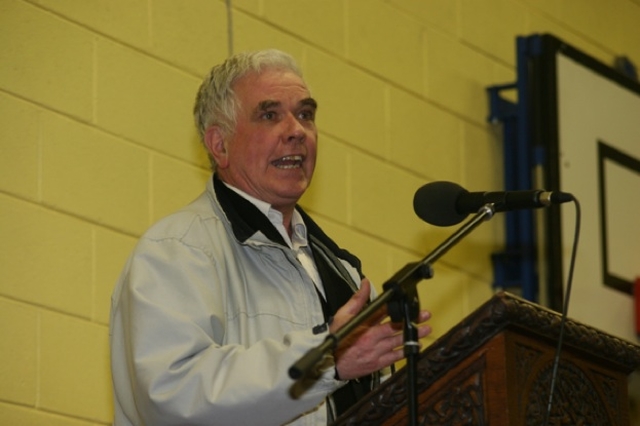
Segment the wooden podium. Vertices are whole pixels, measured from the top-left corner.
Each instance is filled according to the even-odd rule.
[[[560,314],[507,293],[498,293],[421,353],[418,363],[418,425],[489,425],[494,426],[543,425],[546,414],[553,364],[560,327]],[[630,425],[627,376],[640,365],[640,347],[580,323],[567,319],[549,425]],[[407,425],[406,390],[406,371],[404,367],[338,419],[333,425]]]

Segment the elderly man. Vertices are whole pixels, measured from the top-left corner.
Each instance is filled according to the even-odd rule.
[[[293,391],[298,385],[286,373],[293,363],[359,312],[368,301],[372,287],[363,277],[358,259],[336,245],[296,203],[310,184],[315,165],[317,148],[316,105],[293,59],[283,52],[271,50],[238,55],[213,68],[199,90],[195,107],[196,122],[215,171],[203,194],[191,204],[157,223],[142,237],[128,261],[113,294],[111,321],[112,368],[115,397],[115,425],[326,425],[375,385],[377,372],[402,358],[402,334],[379,314],[342,342],[331,357],[327,357],[303,382],[302,391]],[[418,328],[421,338],[431,331],[424,323]],[[423,311],[419,320],[425,322],[430,313]]]

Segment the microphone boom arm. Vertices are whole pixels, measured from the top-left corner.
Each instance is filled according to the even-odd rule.
[[[384,292],[369,303],[366,307],[334,333],[327,336],[323,343],[310,350],[289,369],[289,374],[292,379],[296,380],[304,377],[326,356],[338,346],[339,342],[385,304],[387,304],[389,316],[393,322],[403,322],[404,350],[407,372],[407,399],[408,425],[414,426],[418,424],[417,358],[419,353],[418,330],[414,323],[419,314],[419,303],[416,285],[422,280],[433,277],[432,264],[463,238],[477,227],[482,221],[491,219],[495,212],[495,207],[492,202],[481,207],[476,214],[421,261],[407,264],[383,285]]]
[[[463,238],[474,230],[483,221],[491,219],[495,212],[494,207],[491,203],[485,205],[469,220],[421,261],[407,264],[383,285],[384,292],[373,300],[355,316],[334,333],[327,336],[323,343],[310,350],[289,369],[289,374],[292,379],[296,380],[305,376],[330,352],[334,350],[342,339],[347,336],[382,306],[389,303],[401,294],[416,295],[415,288],[417,283],[423,279],[433,277],[431,264],[441,257]]]

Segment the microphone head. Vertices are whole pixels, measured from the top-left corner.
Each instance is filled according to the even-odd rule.
[[[457,211],[456,204],[460,196],[468,191],[455,183],[444,181],[436,181],[423,186],[415,193],[413,202],[414,210],[418,217],[430,224],[437,226],[451,226],[460,223],[466,218],[468,214],[462,214]]]

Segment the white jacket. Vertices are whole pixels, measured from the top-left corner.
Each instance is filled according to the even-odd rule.
[[[166,425],[327,425],[326,397],[345,383],[335,380],[333,360],[328,356],[315,379],[308,382],[309,389],[296,399],[290,395],[293,382],[288,375],[288,368],[309,350],[326,339],[326,330],[315,334],[311,329],[325,322],[314,284],[289,248],[274,242],[261,232],[246,233],[252,230],[234,216],[234,226],[222,208],[210,179],[205,192],[189,206],[155,224],[141,239],[128,261],[113,293],[110,329],[111,356],[116,426],[141,425],[159,426]],[[352,277],[358,277],[357,269],[344,259],[339,259]]]

